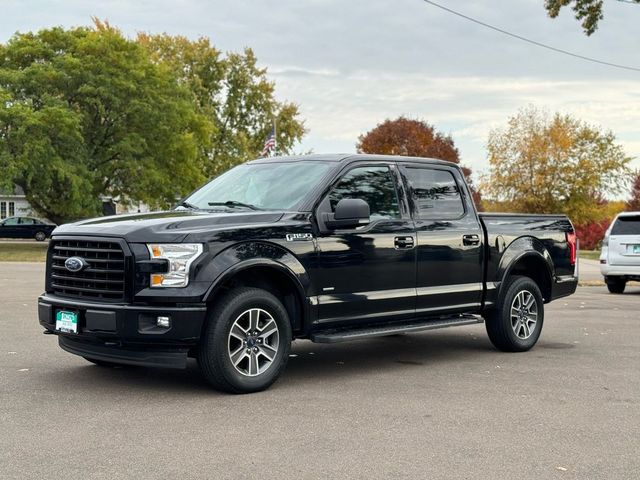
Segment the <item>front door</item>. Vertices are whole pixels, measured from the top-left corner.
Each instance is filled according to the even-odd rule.
[[[456,313],[477,309],[481,303],[483,284],[483,231],[464,181],[458,169],[437,165],[404,164],[400,169],[408,186],[410,202],[414,217],[417,235],[416,315],[427,316],[433,313]]]
[[[354,229],[338,230],[318,235],[319,256],[319,266],[316,283],[319,287],[319,323],[349,322],[364,323],[385,320],[413,317],[415,305],[415,234],[413,225],[394,164],[377,162],[373,164],[358,164],[347,167],[318,207],[316,214],[320,223],[323,212],[332,212],[340,199],[347,198],[356,198],[364,200],[369,204],[371,217],[368,225]]]

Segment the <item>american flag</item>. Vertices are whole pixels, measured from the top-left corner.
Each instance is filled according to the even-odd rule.
[[[275,127],[273,127],[270,134],[269,135],[265,142],[261,155],[264,156],[268,155],[272,150],[274,150],[276,146],[276,142]]]

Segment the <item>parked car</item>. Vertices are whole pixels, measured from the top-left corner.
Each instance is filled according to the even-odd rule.
[[[50,236],[56,225],[46,223],[36,218],[13,216],[0,221],[0,238],[33,238],[39,241],[43,241]]]
[[[572,224],[565,215],[477,214],[460,168],[449,162],[430,159],[364,155],[313,155],[260,159],[232,168],[192,194],[174,211],[94,219],[58,227],[50,243],[47,264],[46,291],[39,299],[39,321],[47,333],[58,335],[60,348],[103,366],[123,364],[185,368],[188,355],[196,358],[206,379],[216,388],[240,394],[265,389],[279,377],[288,360],[292,338],[330,343],[485,322],[489,338],[500,351],[528,351],[539,339],[544,319],[544,303],[572,294],[576,288],[576,238]]]
[[[600,257],[600,269],[610,292],[619,294],[624,292],[627,281],[633,280],[640,281],[640,212],[623,212],[616,217],[605,234]]]

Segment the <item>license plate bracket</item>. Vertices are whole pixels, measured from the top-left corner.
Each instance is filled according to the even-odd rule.
[[[55,330],[64,333],[78,334],[78,312],[69,310],[56,310],[56,321]]]

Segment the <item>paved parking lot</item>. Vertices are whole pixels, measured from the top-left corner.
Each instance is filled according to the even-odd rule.
[[[228,396],[208,389],[194,364],[187,372],[136,368],[104,369],[59,350],[54,337],[42,335],[36,319],[36,298],[43,286],[43,264],[0,263],[0,479],[79,478],[163,478],[260,479],[281,478],[366,479],[419,478],[636,479],[640,470],[640,288],[632,288],[622,296],[609,295],[603,287],[582,287],[577,294],[547,306],[546,323],[538,346],[525,354],[501,354],[491,347],[482,325],[334,345],[296,342],[285,376],[267,392],[246,396]]]

